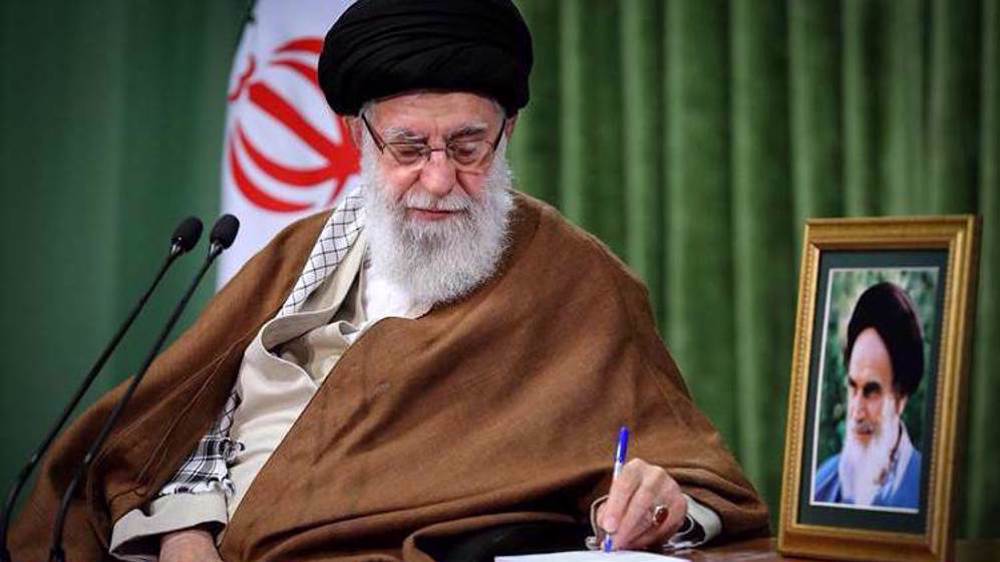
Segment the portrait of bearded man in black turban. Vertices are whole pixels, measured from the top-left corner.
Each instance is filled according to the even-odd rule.
[[[922,410],[924,401],[913,399],[924,377],[927,353],[923,328],[912,298],[898,283],[882,281],[868,286],[853,303],[846,326],[846,338],[842,352],[844,400],[834,408],[842,414],[842,446],[838,452],[820,460],[813,479],[813,503],[837,504],[876,509],[882,508],[899,509],[916,512],[919,506],[923,458],[903,417],[908,408]]]

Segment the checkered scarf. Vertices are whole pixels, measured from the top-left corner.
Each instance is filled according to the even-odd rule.
[[[228,465],[244,446],[228,437],[240,399],[235,388],[227,401],[220,416],[207,434],[202,437],[196,447],[170,481],[159,492],[158,497],[180,493],[203,493],[221,491],[228,496],[234,494],[234,486],[229,476]],[[309,296],[343,260],[363,227],[365,214],[362,195],[358,188],[348,194],[327,220],[294,287],[276,317],[282,317],[299,311]]]

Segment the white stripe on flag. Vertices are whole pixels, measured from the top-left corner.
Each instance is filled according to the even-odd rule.
[[[315,70],[323,39],[329,27],[350,4],[351,0],[257,0],[253,20],[245,27],[233,64],[227,94],[228,103],[222,161],[221,212],[235,214],[241,221],[240,234],[233,246],[219,259],[218,286],[224,285],[254,253],[260,249],[280,230],[295,220],[333,205],[357,183],[358,156],[344,124],[329,108],[315,81]]]

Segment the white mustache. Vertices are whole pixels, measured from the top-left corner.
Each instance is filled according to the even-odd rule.
[[[439,198],[422,191],[412,190],[405,195],[402,202],[406,208],[433,211],[445,211],[450,212],[467,210],[474,204],[469,196],[456,189],[443,198]]]
[[[866,434],[874,434],[877,428],[877,424],[876,423],[866,420],[864,421],[856,421],[852,422],[852,424],[854,431],[859,433]]]

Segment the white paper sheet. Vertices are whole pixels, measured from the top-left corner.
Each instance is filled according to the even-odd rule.
[[[607,553],[596,551],[571,551],[557,553],[515,556],[504,556],[495,558],[495,562],[688,562],[679,558],[645,552],[627,551],[618,551]]]

